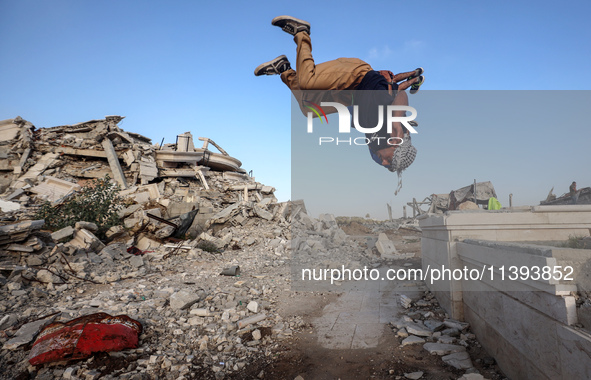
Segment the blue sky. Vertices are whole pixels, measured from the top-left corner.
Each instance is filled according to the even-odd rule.
[[[117,114],[127,117],[120,125],[125,130],[140,133],[156,142],[174,142],[176,135],[190,130],[194,136],[210,137],[253,172],[258,181],[276,187],[279,200],[290,199],[291,149],[291,116],[290,93],[278,77],[254,77],[253,70],[259,64],[284,53],[295,62],[295,47],[291,37],[269,23],[275,15],[289,14],[311,22],[315,61],[320,62],[342,57],[359,57],[376,68],[398,72],[424,66],[427,80],[421,90],[447,91],[458,90],[546,90],[551,98],[552,90],[591,90],[591,50],[590,3],[585,1],[487,2],[457,1],[278,2],[116,1],[0,1],[0,119],[21,116],[41,128],[70,124]],[[398,216],[405,202],[465,186],[475,180],[492,180],[504,206],[511,191],[515,205],[537,204],[554,185],[559,196],[574,179],[582,187],[591,185],[588,168],[590,127],[582,112],[573,120],[541,131],[534,121],[522,120],[518,130],[501,123],[491,132],[491,110],[475,105],[467,126],[457,129],[441,121],[449,118],[448,110],[441,110],[441,120],[433,111],[421,121],[420,95],[410,97],[417,105],[421,130],[413,142],[419,149],[416,163],[405,173],[402,192],[396,197],[373,190],[394,187],[397,178],[363,157],[376,180],[362,190],[382,206],[360,206],[347,212],[385,218],[385,202],[391,203]],[[491,163],[503,162],[509,156],[513,165],[503,166],[502,174],[490,168]],[[434,133],[445,127],[452,142],[443,145],[441,135]],[[339,212],[319,205],[314,212]],[[548,146],[543,146],[539,136],[548,134]],[[460,162],[465,157],[474,157],[468,164]],[[585,110],[585,104],[576,103],[577,110]]]

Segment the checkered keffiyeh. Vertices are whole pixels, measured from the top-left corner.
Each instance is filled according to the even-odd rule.
[[[391,164],[388,169],[392,172],[397,172],[398,178],[398,184],[394,195],[397,195],[400,190],[402,186],[402,180],[401,176],[402,172],[410,166],[413,162],[415,158],[417,153],[417,149],[412,145],[411,140],[410,134],[407,133],[404,137],[404,140],[402,144],[398,146],[394,152],[392,159]]]

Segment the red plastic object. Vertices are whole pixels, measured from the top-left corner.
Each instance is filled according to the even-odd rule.
[[[119,351],[130,348],[137,348],[142,329],[141,323],[125,315],[114,316],[104,313],[97,313],[78,318],[64,323],[56,322],[49,325],[41,332],[34,343],[29,356],[29,363],[34,366],[49,362],[80,359],[88,357],[97,352]]]

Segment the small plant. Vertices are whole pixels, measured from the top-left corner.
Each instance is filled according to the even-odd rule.
[[[568,240],[563,244],[564,247],[569,248],[573,248],[578,249],[585,248],[585,245],[583,241],[582,242],[582,237],[571,235],[570,235]]]
[[[204,251],[212,253],[219,253],[223,250],[217,247],[217,245],[212,242],[204,240],[200,242],[197,246],[197,248],[199,248],[203,250]]]
[[[88,183],[78,192],[71,196],[62,203],[56,206],[52,206],[50,202],[45,202],[41,207],[36,216],[39,219],[45,219],[45,226],[52,231],[58,230],[67,226],[74,226],[75,222],[82,221],[91,222],[96,224],[98,228],[96,235],[101,240],[105,238],[105,232],[111,227],[120,224],[120,219],[117,212],[124,206],[124,201],[119,195],[120,186],[110,182],[110,178],[107,174],[104,179],[96,179]]]

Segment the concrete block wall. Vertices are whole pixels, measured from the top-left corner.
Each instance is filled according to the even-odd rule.
[[[485,267],[504,265],[509,266],[571,266],[578,268],[573,273],[573,281],[563,281],[522,279],[501,281],[499,272],[495,281],[484,275],[482,281],[462,281],[463,291],[463,310],[465,320],[471,323],[473,330],[482,344],[497,361],[505,374],[514,379],[591,379],[591,335],[584,329],[575,330],[572,326],[578,323],[577,308],[572,291],[576,291],[580,279],[587,275],[578,269],[591,260],[591,250],[578,250],[526,244],[505,243],[471,240],[457,243],[457,254],[468,269],[480,270]]]
[[[419,220],[423,232],[422,245],[423,269],[444,266],[450,269],[466,268],[480,270],[485,266],[542,266],[573,265],[575,281],[531,280],[509,282],[491,281],[484,277],[482,281],[445,280],[428,285],[443,306],[452,317],[469,322],[483,346],[497,361],[510,379],[591,379],[591,325],[582,330],[572,326],[579,322],[575,300],[571,293],[582,287],[586,292],[590,287],[591,251],[576,250],[513,242],[565,241],[572,236],[589,236],[591,229],[591,206],[539,206],[528,210],[479,212],[449,212],[443,215],[430,215]]]
[[[574,205],[570,206],[535,206],[530,208],[513,210],[509,209],[493,211],[476,210],[472,211],[451,211],[442,215],[427,214],[418,218],[422,232],[422,269],[444,266],[449,269],[460,269],[464,266],[457,255],[456,242],[468,239],[477,239],[493,241],[520,242],[543,241],[564,241],[572,236],[591,237],[591,205]],[[428,285],[435,294],[443,307],[454,318],[463,320],[462,289],[461,281],[438,281]]]

